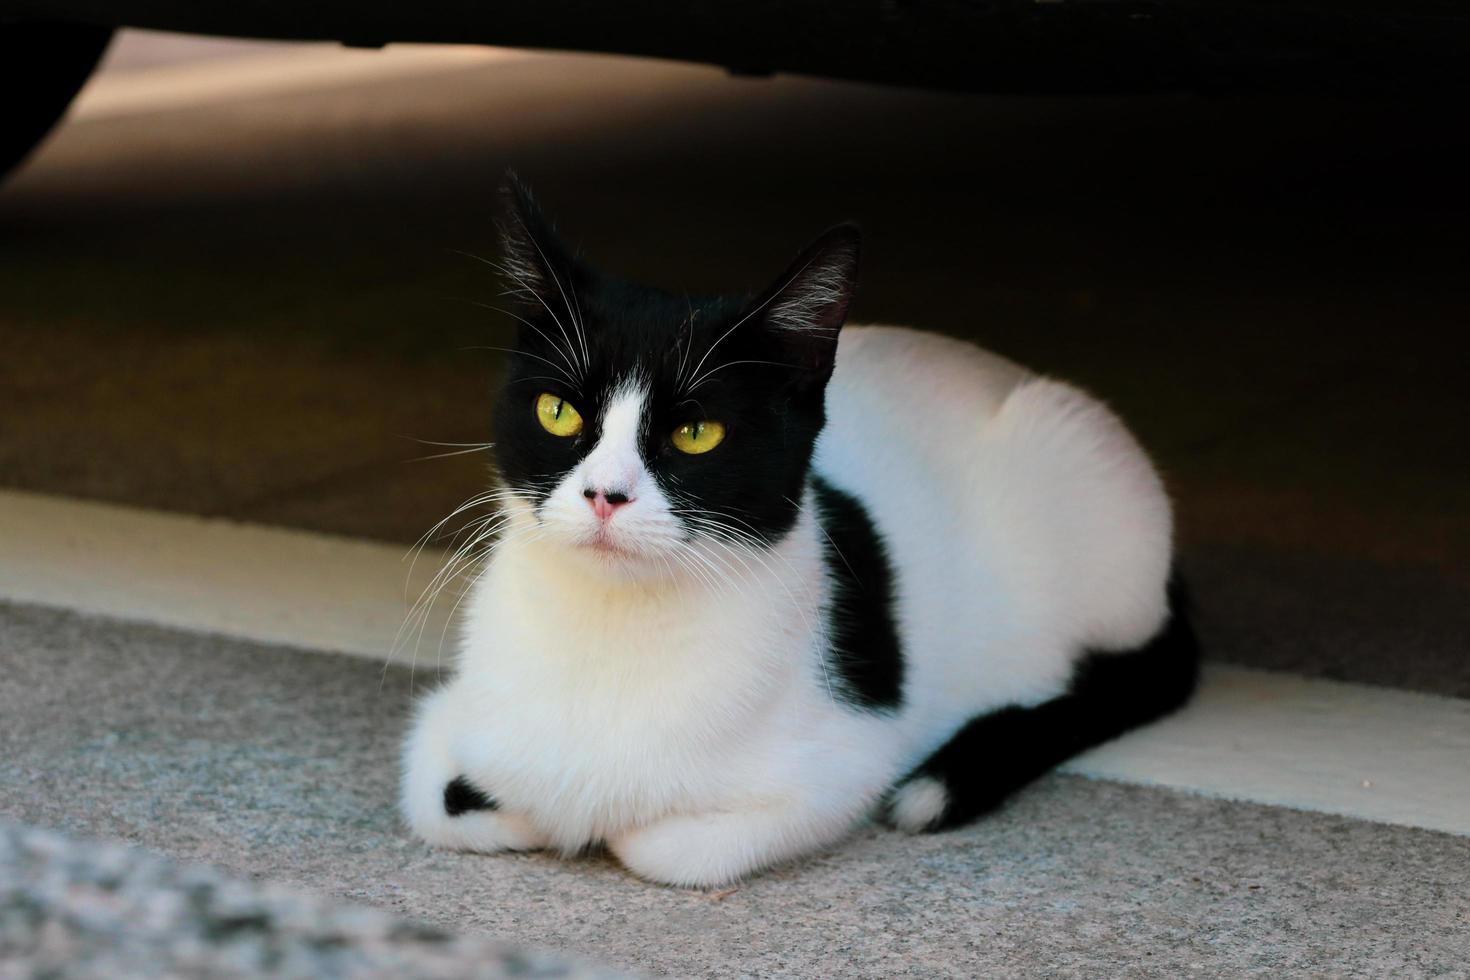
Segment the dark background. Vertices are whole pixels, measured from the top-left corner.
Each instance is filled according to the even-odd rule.
[[[0,194],[0,485],[407,542],[484,483],[484,463],[473,455],[413,462],[440,449],[413,440],[484,441],[497,356],[463,348],[504,342],[507,323],[472,302],[496,302],[493,273],[453,250],[494,254],[493,190],[502,167],[514,163],[572,239],[609,268],[674,289],[720,289],[761,285],[811,236],[841,218],[863,223],[868,247],[854,321],[910,324],[970,338],[1036,369],[1078,381],[1118,407],[1158,458],[1178,503],[1182,543],[1212,657],[1470,697],[1470,366],[1466,171],[1470,155],[1462,114],[1441,103],[1307,98],[1006,98],[931,93],[793,78],[735,79],[716,69],[584,56],[543,56],[381,81],[120,116],[82,117],[65,127]]]

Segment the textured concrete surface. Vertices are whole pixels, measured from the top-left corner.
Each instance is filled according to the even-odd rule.
[[[1470,213],[1468,132],[1414,106],[1292,101],[986,100],[789,79],[754,81],[663,63],[558,56],[464,71],[66,126],[0,194],[0,485],[410,542],[483,482],[476,455],[409,462],[442,450],[413,441],[483,442],[497,354],[468,348],[503,343],[507,321],[471,303],[494,302],[499,286],[482,266],[449,250],[493,251],[491,186],[509,161],[533,181],[574,238],[613,269],[690,290],[763,282],[807,236],[841,216],[863,220],[869,240],[856,318],[910,323],[974,338],[1040,369],[1082,381],[1117,405],[1159,457],[1180,505],[1182,535],[1213,655],[1243,663],[1470,696],[1470,438],[1470,300],[1463,272]]]
[[[601,856],[567,862],[540,855],[485,857],[431,852],[404,837],[394,814],[394,755],[408,700],[408,673],[370,663],[12,606],[0,608],[0,815],[90,837],[117,838],[242,875],[263,876],[462,931],[575,952],[621,968],[679,976],[851,977],[1005,975],[1178,977],[1182,975],[1455,976],[1470,954],[1470,839],[1065,777],[1047,778],[993,818],[960,832],[917,839],[870,827],[830,853],[761,877],[730,893],[693,893],[646,886]]]
[[[234,879],[209,867],[178,865],[118,844],[79,842],[57,834],[0,822],[0,978],[251,977],[455,978],[577,980],[614,976],[611,971],[574,964],[565,959],[452,936],[440,930],[404,922],[376,911],[335,905],[278,885]]]

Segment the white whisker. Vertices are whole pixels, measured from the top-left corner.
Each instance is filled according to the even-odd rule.
[[[573,345],[570,337],[560,319],[546,302],[539,292],[517,272],[508,266],[467,252],[460,251],[457,253],[487,265],[504,275],[512,279],[529,291],[553,319],[569,348]],[[531,238],[532,244],[541,252],[540,246]],[[555,269],[549,269],[549,262],[547,267],[555,279]],[[543,263],[545,261],[544,253],[542,254]],[[560,285],[558,280],[558,290]]]
[[[462,348],[464,350],[487,350],[528,357],[544,363],[561,373],[568,383],[580,391],[579,382],[571,375],[566,373],[559,365],[545,357],[523,350],[485,345]]]
[[[466,300],[471,305],[503,314],[516,320],[533,331],[544,340],[549,347],[560,355],[566,363],[568,368],[573,375],[581,374],[580,370],[566,351],[548,335],[528,319],[510,310],[478,301]]]
[[[748,312],[722,334],[709,348],[694,369],[694,374],[698,375],[705,361],[716,348],[738,328],[752,317],[761,312],[767,307],[817,259],[814,255],[784,283],[756,307]]]

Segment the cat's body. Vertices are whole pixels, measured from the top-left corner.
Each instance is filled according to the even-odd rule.
[[[605,380],[596,441],[558,486],[505,500],[507,534],[470,595],[455,678],[424,702],[406,749],[403,809],[413,829],[432,843],[478,850],[554,847],[570,853],[603,841],[633,871],[664,883],[714,885],[832,843],[879,807],[904,830],[933,829],[969,819],[1067,755],[1170,709],[1187,697],[1195,670],[1192,636],[1170,609],[1171,519],[1167,497],[1146,456],[1112,414],[1089,396],[960,342],[907,329],[843,329],[825,396],[826,419],[777,518],[723,501],[686,519],[681,544],[635,567],[616,543],[570,549],[556,522],[587,519],[575,508],[593,503],[604,534],[621,512],[635,532],[655,540],[689,508],[660,507],[661,493],[677,504],[694,470],[660,470],[646,441],[659,387],[645,368]],[[651,501],[647,528],[589,490],[604,484],[628,488],[608,497]],[[729,476],[763,488],[779,483],[774,472]],[[731,404],[730,418],[767,409]]]

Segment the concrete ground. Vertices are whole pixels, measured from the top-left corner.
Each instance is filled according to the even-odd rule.
[[[569,236],[613,269],[681,289],[759,285],[825,224],[855,216],[869,236],[856,320],[909,323],[972,338],[1036,368],[1083,382],[1117,406],[1159,458],[1179,505],[1182,543],[1214,659],[1470,698],[1470,334],[1468,136],[1434,107],[1320,101],[994,100],[790,79],[752,81],[668,63],[547,55],[211,101],[79,112],[0,194],[0,486],[409,542],[483,484],[483,463],[414,441],[484,441],[496,355],[466,348],[503,342],[508,324],[478,306],[500,288],[481,266],[453,250],[493,253],[493,185],[508,162],[534,184]],[[1099,974],[1268,973],[1452,975],[1467,958],[1466,838],[1054,776],[979,828],[920,841],[868,830],[840,851],[716,899],[646,888],[607,863],[430,855],[393,825],[391,760],[406,698],[403,674],[355,661],[8,606],[0,615],[1,815],[91,836],[113,837],[465,929],[588,954],[614,965],[681,975]],[[177,59],[140,52],[121,60],[120,72]]]
[[[602,856],[568,862],[544,855],[485,857],[434,852],[405,837],[394,813],[395,753],[408,702],[408,671],[365,661],[201,636],[30,607],[0,606],[0,715],[7,719],[7,750],[0,762],[0,816],[90,837],[118,838],[243,875],[282,880],[463,932],[512,937],[519,943],[573,952],[624,969],[669,976],[855,977],[1012,975],[1177,977],[1186,975],[1447,976],[1462,974],[1470,946],[1470,838],[1060,776],[1048,778],[990,819],[955,833],[914,838],[871,827],[827,855],[757,878],[727,895],[651,888]]]

